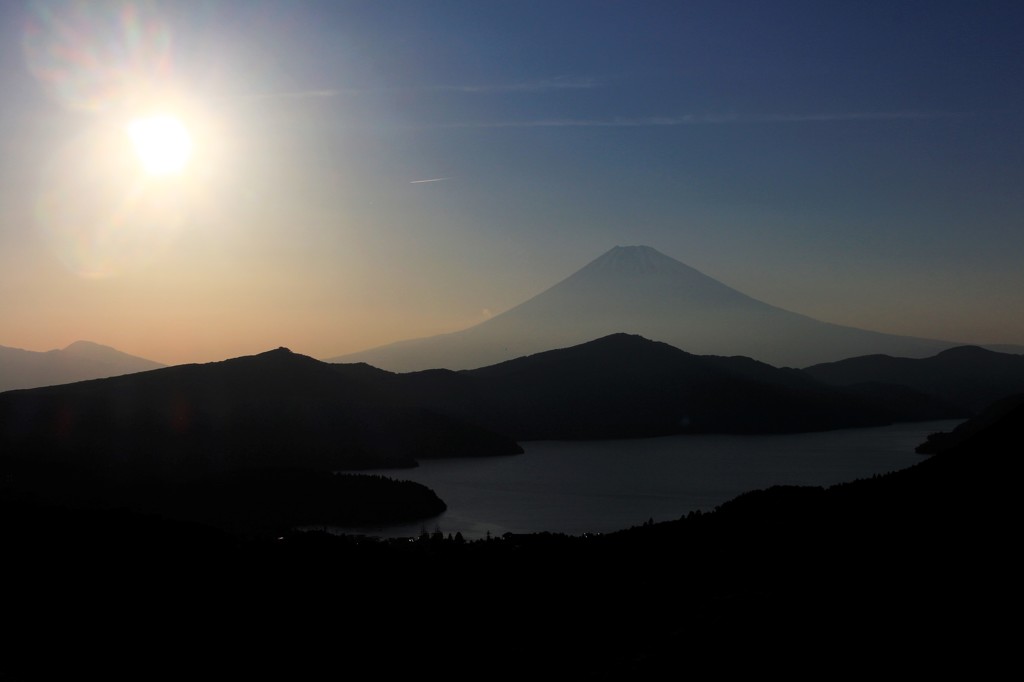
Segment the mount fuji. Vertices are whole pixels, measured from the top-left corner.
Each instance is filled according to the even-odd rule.
[[[758,301],[648,246],[617,246],[554,286],[519,305],[478,325],[453,333],[398,342],[327,360],[331,362],[364,362],[383,369],[402,372],[436,368],[463,369],[476,368],[543,351],[575,345],[617,332],[637,334],[701,355],[743,355],[778,366],[805,366],[868,354],[884,354],[908,357],[927,357],[959,344],[936,340],[887,334],[824,322]]]

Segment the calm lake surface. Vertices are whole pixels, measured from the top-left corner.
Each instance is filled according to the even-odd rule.
[[[370,471],[396,479],[413,480],[432,488],[448,505],[446,513],[428,520],[402,526],[339,528],[335,531],[392,537],[416,536],[423,530],[463,534],[468,540],[510,532],[523,533],[547,531],[574,534],[608,532],[638,525],[652,517],[656,522],[675,519],[697,509],[706,511],[746,491],[784,484],[826,486],[905,468],[923,460],[913,449],[935,431],[949,431],[960,421],[939,421],[803,434],[762,436],[698,435],[614,441],[538,441],[522,443],[525,455],[471,459],[426,460],[416,469]]]

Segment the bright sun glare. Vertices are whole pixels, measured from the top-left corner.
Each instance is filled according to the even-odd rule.
[[[190,135],[181,121],[171,115],[156,115],[133,120],[128,127],[128,134],[134,146],[135,151],[143,167],[148,174],[156,176],[178,175],[186,166],[192,153],[193,145]]]

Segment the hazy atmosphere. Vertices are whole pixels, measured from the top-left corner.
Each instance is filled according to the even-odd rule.
[[[1024,46],[1024,7],[1014,2],[436,2],[234,1],[78,3],[42,0],[0,4],[0,345],[39,351],[87,339],[167,364],[210,361],[284,346],[323,359],[394,341],[458,330],[505,311],[560,281],[616,245],[645,244],[761,301],[829,322],[958,342],[1024,344],[1024,193]]]

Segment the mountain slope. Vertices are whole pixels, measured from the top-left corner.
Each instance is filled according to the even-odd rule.
[[[879,355],[864,356],[811,366],[804,370],[809,376],[826,383],[839,386],[851,386],[866,382],[872,382],[906,386],[926,394],[961,406],[971,412],[978,412],[991,403],[1008,395],[1024,392],[1024,356],[997,352],[971,346],[964,346],[946,350],[932,357],[917,359]]]
[[[442,367],[454,369],[479,367],[530,354],[577,344],[617,332],[639,334],[696,354],[743,355],[778,366],[803,366],[872,352],[918,357],[932,354],[954,345],[948,342],[891,335],[826,323],[772,306],[747,296],[648,246],[615,247],[571,276],[524,303],[469,329],[444,335],[405,341],[332,359],[331,362],[364,362],[397,372]]]
[[[519,440],[644,437],[689,432],[756,433],[809,431],[882,424],[905,419],[955,417],[921,396],[927,414],[920,415],[890,401],[883,407],[879,401],[819,383],[797,370],[776,368],[744,357],[695,356],[667,344],[628,334],[616,334],[575,346],[541,353],[474,370],[432,370],[403,374],[390,374],[361,365],[336,365],[339,372],[359,375],[383,389],[404,395],[436,412],[486,427]]]
[[[426,410],[393,394],[373,391],[347,380],[330,366],[282,348],[268,353],[201,365],[184,365],[131,375],[1,394],[0,402],[0,461],[34,467],[60,464],[119,477],[186,474],[257,467],[304,467],[322,470],[349,468],[414,465],[417,457],[456,455],[510,454],[521,451],[512,441],[479,428]]]
[[[77,341],[63,349],[44,352],[38,352],[0,346],[0,391],[48,386],[146,371],[163,367],[159,363],[124,353],[113,348],[86,341]]]

